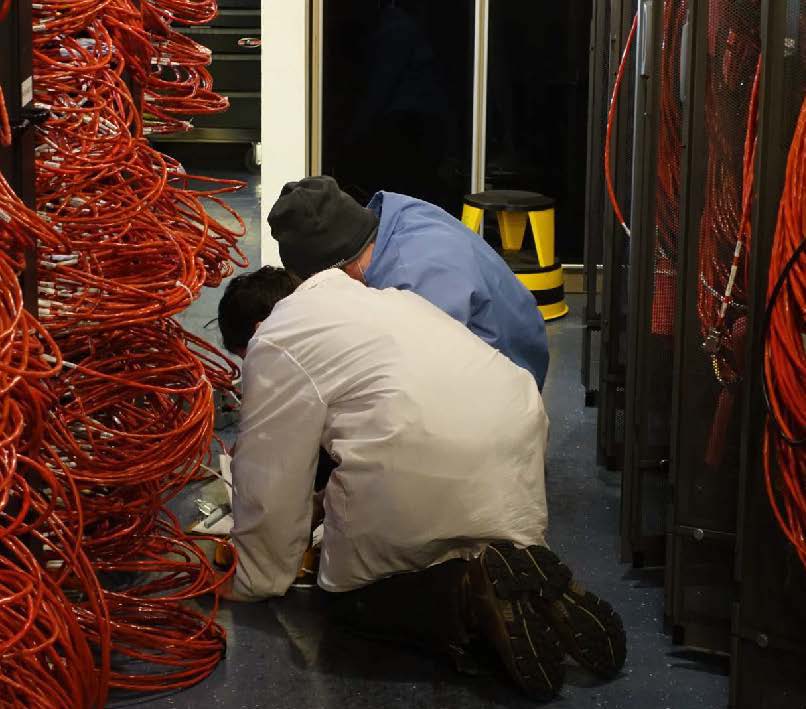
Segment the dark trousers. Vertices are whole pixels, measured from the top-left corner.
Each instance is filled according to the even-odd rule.
[[[465,646],[468,642],[467,619],[468,613],[463,584],[469,563],[463,560],[451,560],[421,571],[398,574],[354,591],[329,594],[328,603],[331,619],[336,623],[367,636],[454,653],[452,649]],[[321,448],[314,489],[318,492],[325,488],[333,471],[337,465],[325,451]]]
[[[317,467],[315,483],[314,488],[316,492],[321,492],[326,486],[333,471],[337,467],[337,463],[331,458],[324,448],[320,448],[319,459]]]
[[[328,600],[331,620],[367,636],[435,650],[441,652],[463,647],[469,642],[468,625],[468,612],[464,589],[468,563],[463,560],[450,560],[422,571],[398,574],[354,591],[330,594]]]

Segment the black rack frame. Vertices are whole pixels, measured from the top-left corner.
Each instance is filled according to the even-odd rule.
[[[586,301],[584,315],[585,329],[583,335],[581,374],[586,406],[598,405],[599,380],[598,371],[601,348],[601,323],[602,319],[600,273],[603,257],[603,231],[607,196],[603,180],[605,135],[610,96],[611,74],[611,47],[610,0],[594,0],[591,22],[590,45],[588,119],[585,231],[583,276]]]
[[[627,329],[627,353],[624,465],[622,478],[621,549],[622,559],[638,567],[662,565],[665,555],[665,529],[666,484],[668,465],[668,438],[662,434],[660,443],[653,432],[660,425],[665,432],[671,413],[649,403],[659,395],[663,398],[671,395],[671,374],[668,368],[659,369],[656,356],[661,346],[669,347],[668,338],[652,334],[653,296],[656,267],[656,226],[659,135],[660,131],[661,67],[664,32],[664,3],[641,1],[636,51],[637,73],[634,139],[629,281],[629,311]]]
[[[608,203],[604,199],[605,211],[602,226],[602,252],[603,274],[601,301],[601,347],[599,367],[598,422],[598,435],[597,450],[599,463],[613,470],[620,470],[623,464],[625,426],[624,410],[625,406],[624,386],[626,370],[623,357],[626,329],[626,307],[627,238]],[[626,213],[630,210],[624,196],[630,196],[631,180],[631,157],[633,130],[633,97],[635,78],[634,53],[625,75],[614,123],[611,151],[611,161],[615,190],[625,203],[621,206]],[[636,10],[637,0],[612,0],[610,4],[610,78],[607,95],[609,101],[622,55]]]
[[[12,0],[10,11],[5,21],[0,24],[0,85],[3,89],[12,129],[12,145],[5,149],[0,146],[0,170],[18,195],[27,206],[34,208],[34,186],[35,182],[33,122],[30,118],[33,96],[32,58],[33,54],[32,25],[32,0]],[[26,267],[22,280],[25,307],[36,314],[38,299],[36,253],[35,247],[25,251]]]

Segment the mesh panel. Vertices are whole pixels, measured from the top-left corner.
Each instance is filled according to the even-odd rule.
[[[683,639],[686,643],[727,652],[730,623],[731,601],[733,587],[732,566],[724,563],[725,548],[722,543],[707,539],[699,541],[686,539],[681,541],[679,554],[685,561],[681,568],[679,582],[681,587],[680,600],[680,613],[675,619],[677,624],[689,626]],[[709,626],[719,631],[708,633],[702,629]]]
[[[680,165],[682,145],[681,140],[680,66],[681,46],[688,7],[688,0],[672,2],[668,0],[664,5],[664,32],[661,66],[660,123],[656,201],[656,236],[654,262],[654,286],[651,328],[654,335],[669,336],[673,334],[676,299],[677,248],[680,230]]]
[[[681,426],[680,492],[677,514],[678,522],[721,531],[734,531],[739,449],[739,387],[743,371],[744,344],[747,327],[745,260],[741,261],[731,304],[720,335],[709,340],[720,344],[717,356],[710,355],[702,345],[719,321],[719,309],[727,284],[738,236],[741,210],[743,162],[750,100],[760,52],[760,8],[754,0],[711,0],[707,36],[708,51],[704,113],[707,147],[704,198],[700,223],[697,270],[697,308],[687,322],[688,331],[682,385],[685,398]]]
[[[598,385],[600,373],[601,334],[601,330],[593,330],[590,335],[591,339],[590,356],[590,367],[589,386],[594,388]]]
[[[705,105],[698,108],[705,127],[704,183],[697,186],[699,228],[696,247],[688,252],[691,287],[696,289],[696,299],[685,316],[682,366],[679,375],[681,402],[674,516],[679,535],[681,526],[728,533],[736,531],[736,523],[741,417],[741,382],[747,325],[745,260],[740,263],[732,302],[722,323],[719,310],[725,293],[740,229],[743,189],[743,165],[751,96],[760,54],[760,7],[756,0],[709,0],[706,32]],[[713,649],[724,649],[728,634],[733,578],[733,550],[730,538],[696,541],[677,537],[672,583],[676,599],[674,623],[685,625],[685,634],[710,639],[694,641]],[[719,325],[722,334],[713,332]]]
[[[675,320],[678,242],[680,231],[680,213],[681,139],[680,62],[684,25],[687,16],[688,0],[665,0],[663,11],[663,42],[661,56],[659,131],[655,196],[656,205],[652,303],[650,331],[644,363],[645,381],[649,382],[642,449],[647,458],[666,457],[670,439],[670,431],[673,348],[672,338]],[[662,505],[657,515],[663,517]]]

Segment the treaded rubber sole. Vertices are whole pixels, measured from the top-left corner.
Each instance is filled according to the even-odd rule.
[[[539,701],[548,701],[557,696],[564,682],[563,652],[559,636],[548,619],[533,613],[528,600],[528,594],[520,590],[512,583],[513,577],[505,555],[496,549],[488,548],[482,557],[482,566],[497,600],[497,612],[505,628],[506,638],[500,633],[494,633],[491,639],[516,682],[532,698]]]
[[[554,625],[563,641],[564,648],[581,665],[602,678],[611,679],[620,673],[626,658],[626,636],[621,619],[610,604],[589,592],[569,590],[560,601],[554,603],[547,614],[554,619]]]
[[[571,570],[552,552],[544,546],[532,546],[525,549],[517,549],[509,544],[496,544],[491,547],[498,564],[506,563],[512,571],[505,593],[529,593],[532,609],[538,614],[548,619],[562,640],[563,648],[581,665],[602,678],[609,679],[617,675],[623,667],[626,656],[626,636],[621,619],[609,603],[580,588],[573,580]]]

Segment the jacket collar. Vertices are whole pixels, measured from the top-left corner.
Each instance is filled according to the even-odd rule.
[[[298,286],[297,290],[300,291],[312,289],[329,281],[344,278],[350,278],[348,275],[339,269],[331,268],[313,275]]]

